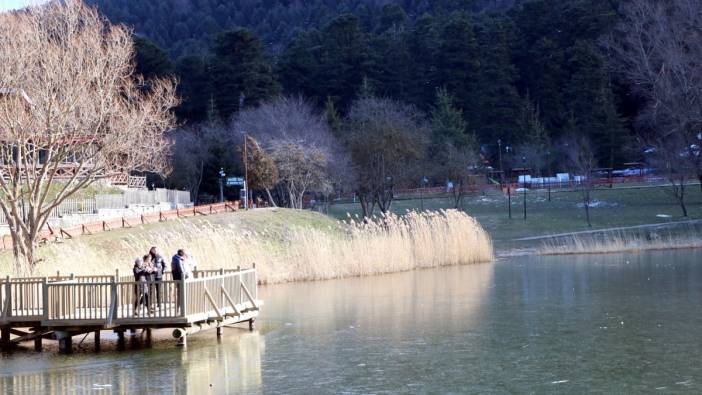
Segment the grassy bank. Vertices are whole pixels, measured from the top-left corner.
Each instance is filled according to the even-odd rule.
[[[604,253],[635,252],[650,250],[657,250],[702,248],[702,224],[696,223],[677,226],[663,226],[613,231],[593,232],[561,236],[542,239],[540,247],[536,250],[538,254],[547,255],[599,254]]]
[[[38,274],[54,273],[58,270],[80,274],[112,273],[116,269],[129,274],[135,257],[145,253],[151,245],[158,245],[169,258],[179,248],[185,248],[194,255],[200,269],[247,267],[256,262],[261,282],[268,283],[368,275],[408,270],[415,268],[488,261],[492,259],[492,247],[490,239],[477,222],[464,213],[452,210],[387,218],[366,224],[350,219],[341,222],[315,212],[280,209],[267,209],[170,221],[80,237],[40,248],[39,255],[42,260],[38,268]],[[9,272],[11,261],[10,253],[0,253],[0,270]]]
[[[519,240],[528,237],[628,226],[648,224],[664,224],[682,220],[679,207],[663,187],[628,186],[624,188],[606,188],[597,190],[593,193],[594,205],[591,210],[593,228],[589,228],[586,223],[584,210],[581,206],[581,195],[577,192],[552,192],[550,202],[547,190],[532,190],[527,193],[527,220],[523,219],[523,194],[512,195],[512,220],[508,216],[508,197],[497,191],[492,191],[484,195],[466,197],[461,208],[471,216],[478,220],[493,239],[496,250],[507,250],[539,246],[538,242]],[[451,207],[452,203],[447,197],[421,199],[399,200],[393,203],[393,211],[399,213],[422,207],[429,209],[441,209]],[[690,219],[702,219],[702,193],[699,186],[689,186],[687,200]],[[342,219],[348,211],[353,214],[360,213],[360,208],[356,203],[331,205],[328,214]]]

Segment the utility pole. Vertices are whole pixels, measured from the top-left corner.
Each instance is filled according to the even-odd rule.
[[[508,195],[508,213],[509,219],[512,219],[511,200],[511,185],[508,185],[507,191]]]
[[[523,167],[523,184],[522,188],[524,193],[523,199],[524,217],[525,222],[527,218],[527,205],[526,200],[527,196],[526,179],[527,168],[526,167],[526,157],[524,156],[522,157]]]
[[[504,174],[503,169],[502,158],[501,151],[502,153],[501,145],[502,141],[498,138],[497,142],[498,144],[498,154],[500,170],[500,175],[501,185],[504,181]]]
[[[547,176],[548,184],[548,201],[551,202],[551,177],[552,171],[551,167],[550,150],[547,150],[546,155],[547,153],[548,169],[548,178]]]
[[[244,187],[245,193],[245,197],[244,206],[247,210],[248,209],[249,201],[248,178],[248,165],[247,142],[247,137],[248,137],[246,132],[243,133],[244,137],[244,156],[245,178]]]
[[[220,202],[223,203],[224,202],[223,187],[223,182],[224,178],[226,175],[222,167],[219,172],[219,180],[220,198]]]

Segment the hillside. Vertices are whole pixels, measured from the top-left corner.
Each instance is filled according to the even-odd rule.
[[[376,29],[389,19],[396,18],[401,11],[395,6],[400,5],[410,20],[425,13],[437,14],[460,10],[474,12],[506,10],[520,0],[441,0],[437,1],[415,0],[270,0],[263,1],[237,0],[88,0],[88,3],[96,5],[112,21],[133,26],[137,33],[147,37],[169,51],[174,59],[186,54],[205,53],[214,35],[228,29],[243,27],[250,29],[266,43],[273,52],[279,52],[294,36],[298,31],[321,27],[339,14],[352,13],[360,17],[371,30]]]

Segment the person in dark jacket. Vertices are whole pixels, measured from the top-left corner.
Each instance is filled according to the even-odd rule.
[[[181,309],[181,304],[180,291],[181,285],[180,281],[188,278],[186,267],[186,255],[184,249],[179,249],[176,254],[172,257],[171,264],[171,269],[173,280],[178,281],[175,285],[176,299],[176,308],[179,313]]]
[[[156,300],[156,304],[157,308],[161,308],[162,302],[162,291],[163,285],[162,283],[164,274],[167,268],[163,257],[159,254],[156,246],[152,246],[149,251],[149,254],[154,270],[152,277],[153,285],[153,290],[152,294],[155,293]],[[166,295],[163,295],[165,299]]]
[[[150,256],[147,255],[142,258],[137,258],[134,264],[133,271],[136,283],[136,292],[134,304],[134,317],[138,316],[139,310],[142,306],[148,309],[149,305],[149,283],[153,268],[150,263]]]

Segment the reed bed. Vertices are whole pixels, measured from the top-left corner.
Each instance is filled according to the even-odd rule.
[[[702,248],[702,233],[697,229],[690,228],[680,232],[628,232],[624,231],[608,232],[592,235],[575,235],[545,240],[537,252],[542,255],[602,254],[604,253],[637,252],[649,250],[683,249],[694,248]]]
[[[316,280],[396,272],[420,268],[485,262],[494,259],[491,239],[478,222],[463,212],[450,209],[433,212],[410,212],[402,216],[390,215],[365,221],[352,217],[328,227],[312,227],[295,225],[271,231],[244,229],[240,226],[228,224],[217,224],[204,220],[196,222],[185,220],[171,222],[168,227],[159,228],[146,234],[126,234],[107,247],[103,244],[97,246],[86,237],[59,244],[52,244],[42,248],[41,254],[46,257],[38,269],[43,275],[59,271],[80,274],[110,273],[117,269],[129,274],[134,258],[146,252],[151,245],[158,245],[170,262],[170,255],[179,248],[185,248],[196,260],[198,269],[249,267],[254,263],[259,270],[260,283],[277,283],[293,281]]]

